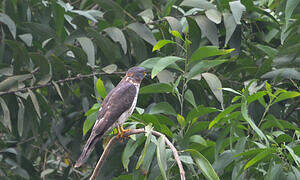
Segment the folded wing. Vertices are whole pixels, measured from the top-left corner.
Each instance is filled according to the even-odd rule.
[[[92,151],[95,145],[103,136],[106,132],[112,128],[114,124],[123,113],[128,111],[131,107],[135,98],[137,89],[134,85],[126,81],[121,81],[107,96],[102,103],[102,105],[98,113],[97,121],[95,123],[90,136],[86,144],[83,149],[82,153],[76,163],[75,168],[81,166]]]

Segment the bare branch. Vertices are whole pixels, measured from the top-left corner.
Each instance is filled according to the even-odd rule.
[[[90,180],[95,180],[98,175],[100,170],[112,147],[118,140],[116,136],[112,138],[111,139],[104,150],[95,168],[91,177],[90,176]],[[172,143],[166,137],[166,136],[159,132],[155,131],[152,130],[151,133],[156,136],[159,137],[163,137],[166,143],[172,151],[174,156],[174,158],[177,163],[179,169],[181,180],[185,180],[185,172],[183,168],[182,164],[179,158],[178,152]],[[128,132],[124,133],[124,136],[128,136],[134,134],[146,133],[145,129],[133,129]]]
[[[58,84],[63,83],[70,81],[80,80],[84,78],[90,78],[97,75],[109,75],[108,73],[102,72],[97,72],[99,73],[95,73],[84,75],[78,74],[77,76],[73,77],[71,77],[64,79],[56,81],[54,81],[54,83]],[[0,92],[0,96],[3,95],[10,94],[18,92],[25,92],[29,89],[32,90],[41,88],[51,86],[53,86],[53,82],[50,82],[48,83],[43,85],[39,85],[35,86],[22,88],[17,90],[9,91]],[[115,72],[110,74],[117,74],[117,75],[121,74],[125,74],[127,72]],[[36,69],[31,73],[34,73],[40,69]]]

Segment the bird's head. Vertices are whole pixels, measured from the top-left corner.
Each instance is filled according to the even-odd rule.
[[[140,83],[142,80],[146,75],[146,69],[142,67],[133,67],[129,69],[126,74],[126,77],[128,77],[134,80],[135,81]]]

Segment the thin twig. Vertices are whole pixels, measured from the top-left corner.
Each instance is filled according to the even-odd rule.
[[[56,81],[54,81],[54,83],[58,84],[63,83],[70,81],[80,80],[84,78],[90,78],[97,75],[109,75],[108,73],[102,72],[97,72],[99,73],[95,73],[84,75],[78,74],[78,75],[74,77],[70,77],[68,78]],[[29,89],[32,90],[41,88],[49,86],[53,86],[53,82],[50,82],[48,83],[43,85],[39,85],[35,86],[22,88],[17,90],[8,91],[0,92],[0,96],[3,95],[10,94],[18,92],[25,92]],[[124,74],[127,72],[113,72],[115,73],[110,73],[113,74]]]
[[[166,136],[159,132],[155,131],[152,130],[151,133],[156,136],[159,137],[163,137],[166,143],[172,151],[174,156],[174,158],[177,163],[179,169],[181,180],[185,180],[185,172],[183,168],[182,164],[179,158],[178,152],[172,143],[166,137]],[[112,147],[118,140],[116,136],[110,140],[100,158],[95,168],[91,177],[90,176],[90,180],[95,180],[98,175],[100,170]],[[135,134],[146,133],[145,129],[133,129],[128,132],[124,133],[124,136],[129,136],[133,134]]]
[[[286,115],[283,119],[286,120],[290,117],[289,116],[293,114],[293,112],[297,111],[300,104],[300,101],[298,101],[298,103],[293,107],[292,108]]]

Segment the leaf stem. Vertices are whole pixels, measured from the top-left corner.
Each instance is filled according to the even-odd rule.
[[[181,96],[181,104],[180,102],[181,108],[180,108],[181,110],[180,115],[183,116],[183,112],[184,98],[184,94],[187,87],[187,82],[186,75],[187,71],[188,59],[188,50],[189,46],[188,48],[187,38],[187,34],[185,34],[185,39],[184,46],[186,47],[181,46],[183,45],[178,44],[185,52],[185,61],[183,79],[182,89]]]
[[[272,104],[270,102],[266,107],[264,112],[258,125],[259,128],[262,123],[266,115],[269,110],[269,109]]]

